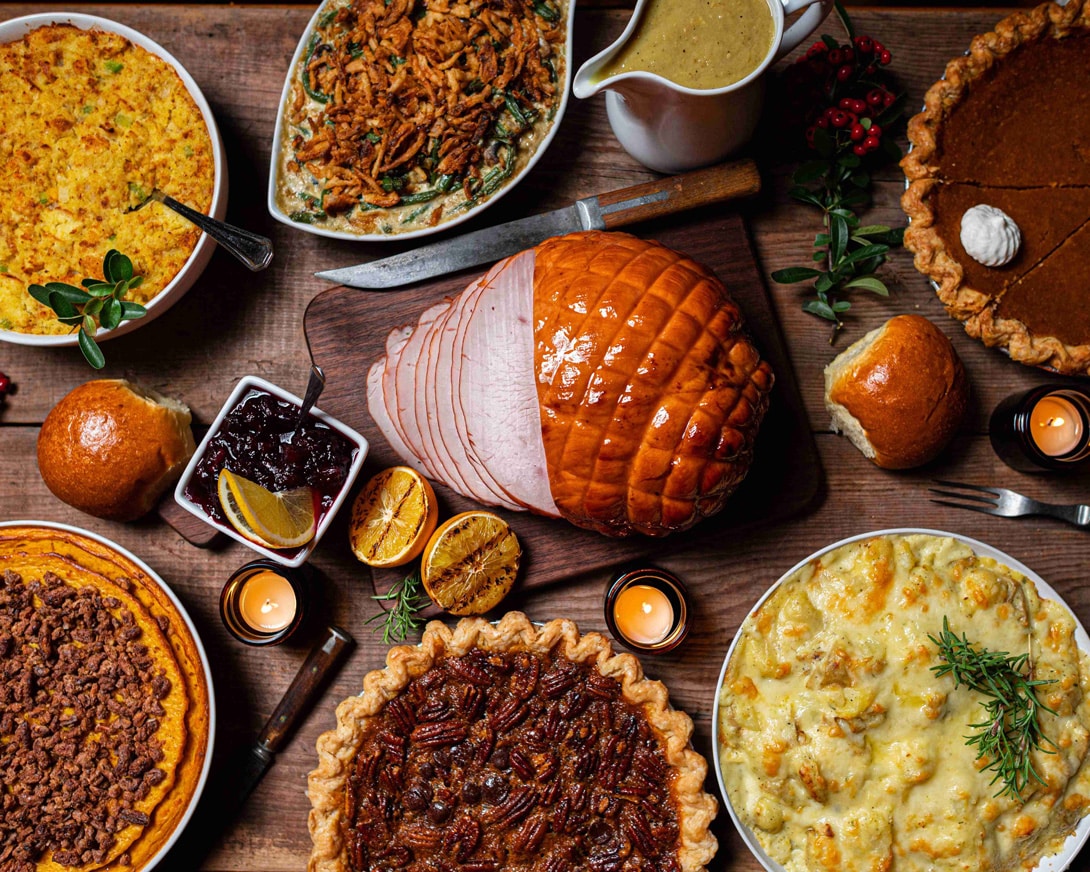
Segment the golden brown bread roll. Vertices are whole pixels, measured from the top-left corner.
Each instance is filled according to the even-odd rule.
[[[686,528],[719,510],[749,469],[755,437],[773,384],[773,373],[743,330],[743,316],[721,282],[707,268],[663,245],[624,234],[592,231],[551,239],[537,247],[534,274],[535,375],[552,496],[561,515],[577,525],[618,536],[636,532],[657,536]]]
[[[864,336],[835,358],[825,369],[825,404],[832,417],[833,429],[844,433],[863,454],[884,469],[903,469],[921,465],[936,457],[956,432],[967,405],[969,390],[964,367],[947,336],[926,318],[916,315],[900,315]]]
[[[195,449],[189,410],[184,405],[123,380],[93,380],[74,389],[51,410],[41,429],[37,445],[38,463],[43,480],[56,497],[78,509],[101,518],[124,521],[133,520],[147,513],[166,489],[177,480]]]

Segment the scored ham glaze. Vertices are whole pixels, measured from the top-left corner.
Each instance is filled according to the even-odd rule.
[[[591,231],[554,238],[502,261],[457,296],[426,309],[416,326],[399,328],[388,336],[385,354],[368,373],[368,406],[373,419],[396,452],[415,468],[477,502],[556,517],[611,535],[662,535],[687,528],[719,510],[749,469],[756,434],[767,406],[774,375],[743,330],[743,316],[721,282],[707,268],[661,244],[618,233]]]

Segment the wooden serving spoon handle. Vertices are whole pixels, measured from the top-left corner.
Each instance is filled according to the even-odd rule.
[[[645,220],[667,216],[700,206],[719,203],[755,194],[760,191],[761,181],[755,162],[750,159],[744,159],[649,182],[599,195],[595,198],[606,230],[611,230]]]

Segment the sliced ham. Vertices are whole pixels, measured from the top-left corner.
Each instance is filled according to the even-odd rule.
[[[537,391],[531,376],[513,377],[515,373],[533,373],[534,357],[533,302],[534,250],[527,250],[509,259],[507,268],[485,287],[474,307],[461,346],[460,402],[466,419],[468,442],[481,466],[490,472],[503,491],[519,504],[542,515],[559,516],[551,492],[542,437]]]
[[[772,373],[744,332],[741,313],[715,275],[692,260],[655,243],[620,234],[589,232],[557,238],[500,262],[458,296],[428,308],[415,326],[392,332],[384,356],[368,372],[368,404],[376,423],[399,456],[466,497],[485,504],[563,517],[573,523],[611,535],[659,535],[686,528],[718,510],[748,470],[773,381]]]

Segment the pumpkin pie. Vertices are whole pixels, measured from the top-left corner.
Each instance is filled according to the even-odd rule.
[[[487,872],[565,872],[577,869],[640,872],[698,872],[713,858],[717,845],[708,828],[716,813],[716,801],[703,791],[707,762],[688,745],[693,725],[686,715],[671,708],[663,684],[645,679],[633,655],[614,655],[606,638],[594,633],[581,636],[572,621],[557,620],[535,627],[520,613],[510,613],[495,625],[480,619],[463,619],[453,630],[438,622],[429,623],[419,646],[398,646],[389,651],[386,668],[367,675],[362,695],[345,700],[337,709],[337,728],[318,739],[319,766],[309,776],[310,829],[314,845],[308,872],[361,872],[385,868],[454,869]]]
[[[1084,92],[1090,77],[1090,2],[1074,0],[1063,7],[1051,2],[1007,17],[992,32],[975,37],[967,54],[948,63],[944,78],[928,89],[923,111],[909,122],[910,152],[901,163],[910,182],[901,203],[912,220],[904,242],[915,254],[915,266],[933,281],[950,315],[965,322],[967,332],[989,345],[1006,348],[1013,359],[1070,373],[1090,372],[1090,302],[1084,300],[1090,286],[1090,106]],[[983,204],[1002,209],[1019,227],[1023,240],[1015,258],[1003,266],[985,266],[968,255],[960,240],[961,218],[970,207]]]

